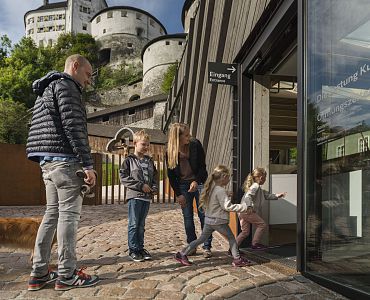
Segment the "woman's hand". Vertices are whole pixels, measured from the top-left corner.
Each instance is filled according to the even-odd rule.
[[[188,191],[189,192],[195,192],[197,190],[198,186],[197,182],[196,181],[192,181],[190,185],[190,187]]]
[[[186,206],[186,198],[182,195],[176,197],[176,201],[179,203],[181,208],[185,208]]]
[[[246,213],[248,215],[252,214],[254,212],[253,207],[249,206],[248,207]]]
[[[145,184],[144,184],[142,188],[143,192],[146,193],[151,193],[152,191],[152,190],[149,185]]]

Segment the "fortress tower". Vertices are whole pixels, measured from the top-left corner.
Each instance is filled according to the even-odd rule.
[[[112,67],[118,65],[123,61],[128,60],[141,64],[140,58],[140,54],[144,46],[150,41],[167,33],[165,28],[157,18],[145,11],[137,8],[126,6],[116,6],[103,9],[91,18],[91,34],[100,43],[100,56],[101,62],[109,63]]]

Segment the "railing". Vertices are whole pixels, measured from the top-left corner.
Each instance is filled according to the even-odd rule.
[[[119,171],[126,155],[118,154],[99,154],[100,160],[96,158],[95,167],[98,172],[99,176],[97,185],[97,189],[101,190],[100,204],[107,204],[124,203],[126,200],[126,188],[121,184],[120,179]],[[160,155],[153,156],[153,158],[157,171],[157,180],[159,189],[158,194],[153,197],[152,202],[155,203],[167,203],[174,202],[174,194],[168,179],[164,156]]]

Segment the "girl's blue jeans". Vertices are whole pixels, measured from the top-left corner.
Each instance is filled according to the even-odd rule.
[[[193,201],[195,197],[198,215],[201,225],[202,231],[204,226],[204,219],[205,217],[203,209],[199,209],[199,200],[201,191],[203,187],[202,185],[198,185],[197,191],[193,192],[188,192],[190,186],[190,182],[187,183],[180,183],[180,188],[181,194],[185,197],[186,201],[186,206],[182,210],[184,221],[185,230],[187,238],[187,243],[189,244],[193,241],[197,239],[195,228],[194,220]],[[212,235],[204,242],[203,249],[211,249]]]

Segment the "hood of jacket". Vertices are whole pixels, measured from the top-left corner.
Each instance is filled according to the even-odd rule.
[[[33,91],[36,95],[41,96],[50,83],[56,80],[63,78],[67,78],[73,81],[79,88],[81,91],[81,86],[68,74],[63,72],[53,71],[51,71],[41,78],[33,82],[32,86],[33,90]]]

